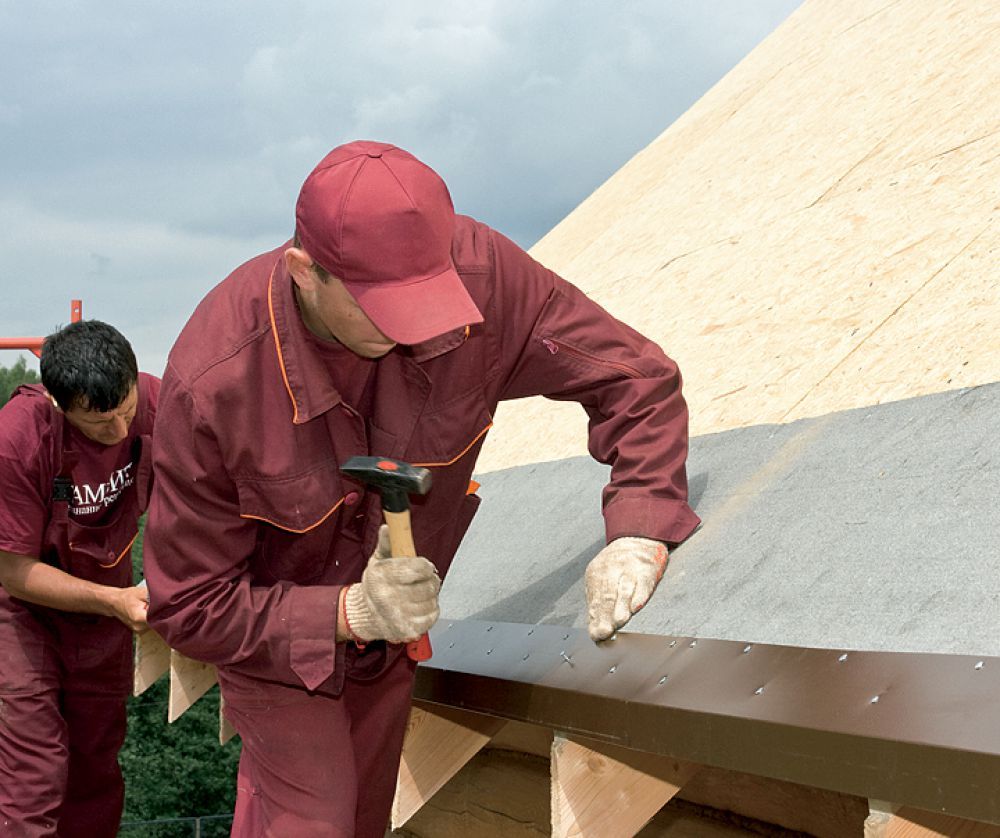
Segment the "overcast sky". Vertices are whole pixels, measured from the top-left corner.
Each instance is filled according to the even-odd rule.
[[[295,198],[304,177],[331,147],[353,139],[375,139],[399,144],[435,168],[449,184],[457,211],[476,216],[528,248],[637,152],[654,139],[797,7],[800,0],[374,0],[359,4],[329,0],[177,0],[167,3],[114,0],[0,0],[0,246],[4,258],[0,336],[44,335],[68,321],[71,298],[83,298],[85,316],[112,322],[132,340],[142,368],[160,374],[172,341],[200,298],[235,266],[290,236]],[[18,355],[0,351],[0,364],[11,365]]]

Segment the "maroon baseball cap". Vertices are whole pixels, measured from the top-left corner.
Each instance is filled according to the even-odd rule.
[[[416,344],[483,319],[452,263],[451,250],[455,221],[454,209],[447,187],[434,171],[407,152],[392,145],[359,140],[333,149],[313,170],[303,184],[296,206],[296,228],[301,247],[324,269],[342,282],[368,317],[389,339],[402,344]]]

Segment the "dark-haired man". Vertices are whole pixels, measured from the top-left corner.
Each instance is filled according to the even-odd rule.
[[[686,501],[687,414],[677,367],[657,348],[484,224],[455,214],[446,186],[435,172],[396,146],[361,141],[334,149],[306,179],[296,206],[296,239],[239,267],[201,303],[173,348],[164,378],[155,460],[157,476],[145,546],[151,625],[182,653],[217,664],[227,713],[242,739],[234,836],[383,836],[407,718],[414,665],[401,642],[421,636],[438,617],[437,590],[479,503],[469,479],[498,400],[538,394],[582,403],[590,417],[590,451],[613,469],[603,500],[608,543],[588,565],[587,580],[590,632],[596,640],[607,638],[647,601],[664,570],[668,544],[684,540],[699,521]],[[416,546],[427,558],[388,558],[377,494],[343,478],[337,465],[357,453],[396,457],[433,469],[434,489],[414,504],[412,525]]]
[[[125,796],[117,755],[125,736],[125,704],[131,682],[132,632],[146,627],[146,590],[132,585],[131,549],[150,490],[150,441],[160,380],[139,372],[131,345],[115,328],[95,320],[71,323],[44,340],[40,364],[42,385],[21,385],[0,412],[0,835],[112,838],[117,832]]]

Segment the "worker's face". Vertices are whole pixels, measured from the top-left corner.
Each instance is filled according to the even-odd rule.
[[[107,446],[118,444],[127,437],[129,428],[135,416],[138,402],[137,388],[134,384],[128,394],[119,406],[109,411],[104,412],[90,409],[77,405],[64,412],[66,420],[90,439]]]
[[[286,261],[296,285],[297,295],[305,324],[315,334],[324,339],[334,339],[358,355],[367,358],[380,358],[390,351],[397,345],[377,328],[359,306],[340,280],[331,276],[320,277],[308,256],[300,248],[292,248],[286,254]],[[297,254],[302,254],[305,258],[299,258]],[[295,250],[296,255],[289,256]]]

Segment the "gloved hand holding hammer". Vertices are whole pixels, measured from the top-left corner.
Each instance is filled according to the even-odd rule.
[[[441,583],[433,564],[424,557],[393,557],[390,546],[388,526],[381,525],[378,544],[367,565],[360,583],[351,584],[342,590],[339,626],[343,633],[341,639],[359,640],[365,642],[380,639],[395,643],[415,641],[427,632],[439,617],[438,594]]]
[[[431,475],[428,469],[397,460],[367,456],[354,456],[340,467],[344,474],[379,491],[386,524],[380,528],[378,546],[369,561],[360,584],[353,584],[342,590],[338,614],[338,639],[350,639],[364,642],[377,639],[407,643],[407,654],[414,661],[428,660],[433,652],[426,631],[436,622],[439,612],[437,602],[440,580],[433,565],[425,558],[417,556],[411,532],[409,494],[425,494],[431,487]]]

